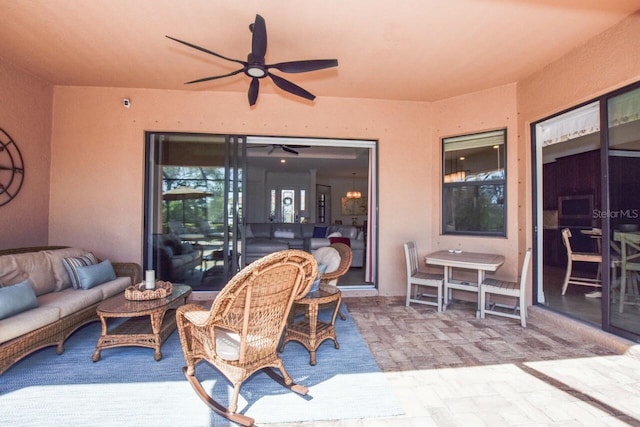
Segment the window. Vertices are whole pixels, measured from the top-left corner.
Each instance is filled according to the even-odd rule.
[[[443,234],[489,235],[506,236],[506,199],[506,152],[506,129],[495,131],[445,138],[443,138]]]

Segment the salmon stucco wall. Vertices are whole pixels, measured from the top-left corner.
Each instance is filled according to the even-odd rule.
[[[9,64],[0,61],[0,88],[1,92],[0,113],[0,127],[14,140],[22,155],[25,171],[22,188],[14,199],[0,208],[0,249],[45,245],[48,241],[50,158],[50,140],[53,92],[53,86],[17,69]]]
[[[144,174],[144,131],[172,131],[310,137],[355,138],[379,141],[379,271],[380,294],[402,295],[404,291],[404,263],[401,243],[409,238],[418,239],[425,249],[429,248],[434,201],[437,197],[437,184],[432,183],[432,171],[440,161],[432,158],[430,105],[421,103],[325,98],[319,97],[313,105],[280,95],[262,94],[256,107],[249,108],[245,94],[201,91],[172,91],[132,89],[73,87],[56,87],[54,93],[55,105],[52,138],[52,159],[50,241],[82,247],[95,252],[97,256],[119,261],[142,261]],[[131,99],[131,108],[123,108],[122,98]]]

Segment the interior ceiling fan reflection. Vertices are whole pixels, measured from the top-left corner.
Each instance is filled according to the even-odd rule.
[[[290,154],[299,155],[299,151],[295,149],[308,148],[311,146],[307,145],[293,145],[279,144],[261,145],[257,144],[255,145],[249,145],[248,148],[265,148],[270,147],[270,149],[267,153],[268,155],[272,154],[275,150],[280,149]]]

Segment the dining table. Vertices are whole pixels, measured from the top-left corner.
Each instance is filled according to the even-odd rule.
[[[484,280],[487,271],[494,272],[506,261],[503,255],[487,253],[469,252],[461,250],[441,250],[426,255],[425,260],[426,264],[440,266],[444,267],[444,294],[443,309],[445,311],[451,299],[451,291],[455,289],[465,291],[477,293],[477,306],[476,317],[480,317],[480,297],[479,286]],[[453,279],[453,268],[459,269],[474,270],[477,272],[477,282],[466,280]]]

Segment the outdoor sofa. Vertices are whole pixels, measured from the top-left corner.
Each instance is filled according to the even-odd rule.
[[[0,250],[0,375],[15,363],[36,350],[55,345],[59,355],[64,351],[64,341],[78,328],[90,322],[97,321],[96,308],[100,302],[123,291],[131,284],[141,282],[141,267],[134,263],[114,263],[99,260],[85,250],[61,246],[48,246]]]

